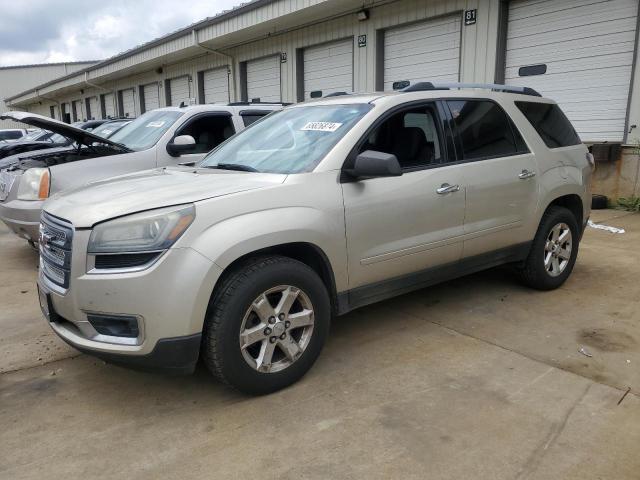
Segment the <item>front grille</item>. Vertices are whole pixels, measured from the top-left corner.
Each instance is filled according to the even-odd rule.
[[[65,289],[69,287],[71,264],[73,229],[72,225],[66,221],[50,215],[43,211],[41,218],[39,240],[40,262],[43,275],[51,282]]]

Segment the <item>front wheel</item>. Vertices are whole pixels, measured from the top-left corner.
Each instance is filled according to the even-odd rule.
[[[573,214],[566,207],[552,206],[544,213],[535,237],[532,243],[530,252],[520,272],[524,283],[533,288],[541,290],[549,290],[557,288],[563,284],[572,272],[577,257],[580,238],[578,224]]]
[[[255,394],[266,394],[283,388],[295,382],[309,370],[319,355],[328,333],[331,312],[328,292],[319,276],[309,266],[290,258],[278,256],[252,258],[242,264],[227,277],[216,291],[209,306],[202,345],[204,361],[211,372],[219,379],[246,393]]]

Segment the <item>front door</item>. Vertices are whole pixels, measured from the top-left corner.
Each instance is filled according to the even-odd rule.
[[[462,166],[450,163],[442,139],[443,127],[433,103],[399,109],[371,130],[361,142],[357,151],[374,150],[395,154],[404,172],[398,177],[367,179],[343,184],[350,289],[356,288],[403,276],[433,267],[457,261],[461,258],[465,200],[465,187]]]

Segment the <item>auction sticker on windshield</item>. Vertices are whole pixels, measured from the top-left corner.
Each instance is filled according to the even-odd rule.
[[[305,126],[300,129],[303,131],[315,131],[330,132],[334,132],[343,125],[342,123],[324,122],[308,122]]]
[[[155,122],[151,122],[146,125],[147,127],[156,128],[160,128],[166,123],[163,121],[153,121]]]

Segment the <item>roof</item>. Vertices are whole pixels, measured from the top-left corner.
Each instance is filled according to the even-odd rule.
[[[57,62],[44,63],[32,64],[14,65],[4,66],[0,66],[0,70],[16,69],[23,68],[29,68],[46,67],[55,66],[72,65],[95,64],[101,61],[99,60],[89,60],[85,61],[79,61]]]
[[[264,5],[274,2],[276,0],[251,0],[235,7],[230,10],[226,10],[212,17],[208,17],[204,19],[165,35],[144,43],[94,64],[87,68],[78,70],[70,74],[55,79],[6,98],[5,101],[9,101],[22,96],[30,92],[38,90],[64,80],[92,70],[100,68],[133,55],[144,50],[182,36],[198,29],[212,25],[226,19],[257,8]]]

